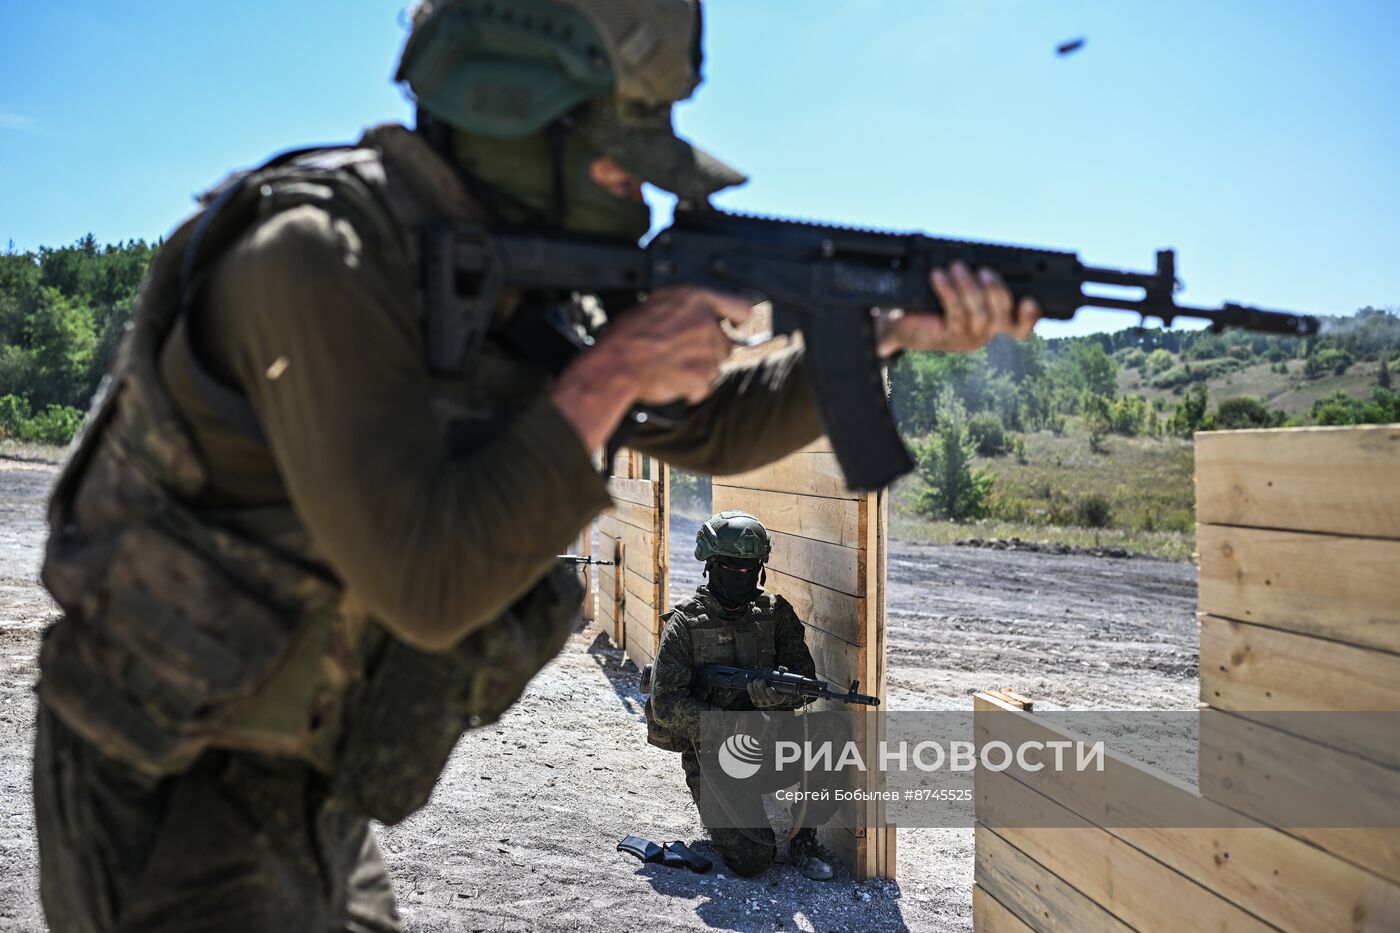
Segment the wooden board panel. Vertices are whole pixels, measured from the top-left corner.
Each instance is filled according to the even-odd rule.
[[[1019,850],[986,826],[979,824],[975,831],[975,884],[989,894],[988,898],[999,910],[982,905],[980,913],[974,890],[974,930],[1104,931],[1126,933],[1132,929],[1088,897]],[[1028,925],[1022,918],[1029,918],[1033,923]],[[1073,834],[1065,841],[1072,844]],[[1006,926],[1008,916],[1014,922]]]
[[[635,503],[624,501],[615,501],[612,507],[605,513],[634,528],[655,535],[659,521],[657,508],[653,505],[639,505]]]
[[[833,636],[808,627],[806,631],[806,643],[815,663],[818,677],[832,682],[843,689],[854,679],[861,679],[863,692],[870,692],[864,689],[863,658],[861,649]]]
[[[605,515],[605,535],[615,535],[616,539],[626,545],[623,552],[623,566],[647,580],[657,583],[661,580],[662,567],[657,561],[657,531],[644,531]]]
[[[1196,434],[1197,516],[1200,522],[1400,539],[1400,424],[1335,428],[1320,427],[1277,430],[1210,432]]]
[[[654,655],[659,646],[659,631],[656,627],[656,616],[652,615],[647,606],[639,600],[629,598],[626,602],[624,611],[629,635],[635,633],[639,641],[647,646],[649,651]]]
[[[855,500],[827,498],[815,496],[745,489],[716,485],[713,489],[712,500],[715,513],[729,509],[742,509],[756,515],[767,529],[848,547],[864,547],[860,502]]]
[[[1249,711],[1400,711],[1400,655],[1357,647],[1303,635],[1201,615],[1201,699],[1219,709],[1239,712],[1248,717]],[[1270,717],[1269,725],[1400,769],[1400,733],[1394,717],[1349,717],[1342,724],[1327,716]]]
[[[654,661],[654,653],[650,641],[650,637],[647,633],[637,631],[633,626],[627,626],[625,640],[625,648],[626,654],[633,662],[639,670]]]
[[[615,501],[621,501],[639,505],[648,508],[653,508],[657,506],[658,492],[654,481],[646,479],[632,479],[616,477],[611,477],[607,484],[609,493]]]
[[[1293,532],[1238,528],[1204,524],[1197,527],[1201,611],[1228,618],[1400,652],[1400,542]],[[1400,469],[1397,465],[1396,485],[1400,487]]]
[[[1389,826],[1400,812],[1400,772],[1235,715],[1222,713],[1201,718],[1200,786],[1203,796],[1252,816],[1306,811],[1318,798],[1344,803],[1352,812],[1350,828],[1284,827],[1285,831],[1400,884],[1400,828]]]
[[[853,644],[863,644],[866,630],[866,605],[864,600],[769,568],[767,574],[766,590],[781,595],[791,603],[798,617],[808,624]]]
[[[846,499],[859,499],[862,494],[849,490],[834,453],[799,451],[783,459],[752,471],[713,478],[716,485]]]
[[[769,565],[783,573],[854,596],[863,596],[865,561],[865,551],[788,535],[780,532],[771,532],[773,547]]]
[[[656,603],[658,592],[657,586],[654,582],[646,580],[629,567],[624,570],[624,584],[627,594],[628,603],[639,603],[638,612],[653,616],[656,612]],[[648,631],[654,626],[648,625]]]
[[[1104,830],[1080,819],[1047,797],[1006,775],[979,768],[976,775],[977,814],[997,826],[996,834],[1131,927],[1160,930],[1163,918],[1171,918],[1171,929],[1183,931],[1266,931],[1274,928],[1221,897]],[[1006,827],[1011,814],[1026,822],[1055,828]]]
[[[973,925],[974,933],[1035,933],[1034,930],[1009,910],[979,885],[973,885]]]
[[[1120,825],[1106,827],[1111,834],[1284,930],[1336,930],[1400,928],[1400,888],[1366,870],[1302,841],[1238,815],[1196,793],[1194,788],[1154,769],[1109,752],[1103,774],[1043,771],[1034,777],[1035,788],[1069,810],[1092,821],[1110,822],[1111,814]],[[1045,725],[1038,718],[986,694],[978,694],[973,701],[979,713],[994,711],[1005,715],[975,717],[979,740],[994,737],[1012,744],[1083,738]],[[1199,828],[1184,828],[1154,824],[1143,827],[1122,827],[1133,814],[1175,812]]]

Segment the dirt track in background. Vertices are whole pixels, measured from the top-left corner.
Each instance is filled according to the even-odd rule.
[[[809,882],[784,865],[755,880],[734,879],[720,865],[707,875],[643,865],[613,850],[620,836],[635,833],[658,841],[703,839],[675,756],[645,745],[636,673],[593,629],[584,629],[499,724],[473,733],[461,743],[431,804],[411,820],[379,832],[406,925],[412,931],[717,929],[971,931],[972,834],[969,829],[900,831],[898,883],[857,883],[845,872],[826,884]],[[970,691],[1012,686],[1048,707],[1194,709],[1196,698],[1195,570],[1189,564],[893,543],[889,561],[888,625],[890,709],[968,709]],[[40,931],[29,780],[35,654],[41,629],[55,613],[36,579],[43,538],[43,502],[56,471],[49,465],[0,459],[0,865],[0,930]],[[672,525],[672,599],[680,597],[700,579],[692,553],[695,521],[677,517]],[[715,855],[703,841],[696,850]]]

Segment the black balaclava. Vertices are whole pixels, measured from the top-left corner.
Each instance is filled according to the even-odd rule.
[[[726,611],[735,612],[748,606],[757,596],[764,576],[762,562],[757,559],[719,556],[707,562],[705,572],[708,578],[708,589]]]

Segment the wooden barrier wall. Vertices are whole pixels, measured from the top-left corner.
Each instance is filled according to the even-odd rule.
[[[859,679],[862,691],[885,697],[884,587],[887,508],[886,495],[849,492],[828,441],[823,439],[781,460],[752,472],[713,479],[713,511],[740,509],[754,514],[768,529],[773,542],[765,589],[787,598],[806,625],[806,641],[815,661],[819,678],[844,686]],[[854,814],[853,824],[824,827],[822,840],[846,861],[859,877],[895,877],[895,831],[886,823],[883,806],[871,803]],[[866,760],[873,760],[877,736],[873,730],[857,739],[867,743]]]
[[[1215,432],[1196,436],[1201,645],[1201,700],[1222,714],[1202,717],[1199,789],[1131,760],[1109,754],[1104,774],[978,772],[974,923],[976,930],[1400,930],[1400,829],[1280,828],[1257,821],[1257,795],[1328,795],[1391,819],[1400,809],[1396,770],[1400,765],[1400,737],[1389,731],[1338,736],[1302,717],[1261,722],[1259,712],[1400,710],[1400,426]],[[1081,738],[1047,727],[1013,697],[989,692],[975,698],[976,726],[978,741]],[[1150,803],[1196,813],[1196,824],[1223,828],[1113,828],[1111,815]],[[1074,828],[990,828],[1010,807],[1074,824]],[[1326,763],[1346,758],[1343,782]]]
[[[599,558],[617,561],[615,566],[599,566],[596,622],[639,668],[651,663],[659,646],[662,613],[668,608],[667,578],[668,556],[667,524],[668,496],[666,468],[657,461],[626,449],[618,454],[608,488],[615,504],[598,519]]]

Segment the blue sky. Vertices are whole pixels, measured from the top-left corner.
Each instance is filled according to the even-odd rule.
[[[707,84],[677,113],[681,130],[753,176],[751,183],[720,198],[732,208],[1078,250],[1092,264],[1149,269],[1157,247],[1176,247],[1185,303],[1236,301],[1309,312],[1348,313],[1363,305],[1400,306],[1400,116],[1400,5],[1389,0],[1344,0],[1339,3],[1082,0],[707,0]],[[408,117],[409,107],[390,79],[402,36],[402,2],[240,2],[0,2],[0,246],[11,240],[20,248],[69,243],[90,230],[101,241],[160,236],[190,209],[190,197],[226,172],[293,145],[353,138],[365,124]],[[1132,322],[1127,317],[1091,312],[1069,327],[1076,333]],[[1076,55],[1057,57],[1055,44],[1082,35],[1088,42]]]

